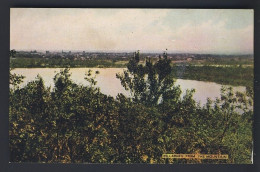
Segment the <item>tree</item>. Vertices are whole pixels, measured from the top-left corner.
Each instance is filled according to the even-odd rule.
[[[168,95],[177,91],[178,87],[174,87],[174,80],[171,74],[172,68],[170,64],[172,62],[167,58],[167,54],[168,53],[164,52],[163,57],[154,63],[152,61],[150,58],[146,58],[145,65],[140,64],[140,53],[141,52],[137,51],[127,65],[127,70],[125,70],[123,74],[117,74],[116,77],[120,79],[122,85],[125,89],[130,91],[133,101],[142,103],[151,106],[157,105],[161,102],[166,101]]]
[[[10,57],[14,58],[16,56],[16,52],[15,49],[12,49],[12,51],[11,49],[9,53]]]

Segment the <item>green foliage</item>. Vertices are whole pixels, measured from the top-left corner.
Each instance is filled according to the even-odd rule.
[[[174,65],[173,67],[173,71],[172,76],[175,78],[188,79],[202,81],[209,81],[214,82],[225,85],[241,86],[248,86],[252,87],[253,86],[254,74],[253,70],[254,70],[252,66],[247,66],[243,67],[239,66],[209,66],[205,65],[203,66],[181,65]]]
[[[17,58],[11,58],[10,61],[10,66],[13,68],[62,68],[69,67],[73,68],[78,67],[93,67],[106,68],[113,67],[120,68],[125,67],[124,63],[116,63],[118,62],[112,60],[92,59],[76,60],[72,59],[58,58],[38,58],[34,57],[32,58],[24,57],[21,57]],[[120,61],[123,62],[125,61]]]
[[[26,78],[24,76],[15,74],[11,74],[11,72],[9,73],[10,77],[9,75],[9,82],[11,86],[12,84],[13,88],[10,89],[13,90],[14,89],[15,90],[19,85],[20,84],[22,83],[24,78]]]
[[[40,76],[22,88],[17,86],[22,80],[22,76],[11,75],[11,86],[17,85],[10,90],[9,112],[10,162],[42,162],[83,163],[250,163],[252,146],[253,98],[253,88],[247,88],[247,93],[234,93],[232,89],[223,87],[221,99],[212,100],[208,99],[207,105],[199,106],[192,97],[195,90],[188,90],[182,98],[180,88],[174,85],[174,81],[170,76],[172,71],[166,52],[161,59],[153,63],[147,58],[145,65],[139,64],[139,51],[127,65],[128,69],[122,74],[117,75],[124,87],[132,92],[132,97],[127,97],[121,94],[115,98],[102,94],[96,86],[95,77],[92,76],[92,70],[86,73],[86,82],[89,82],[89,86],[75,84],[70,77],[69,69],[67,68],[56,74],[54,78],[54,88],[45,88],[44,82]],[[228,154],[230,158],[225,160],[164,159],[160,156],[165,153],[179,153]]]
[[[167,53],[164,53],[164,58],[157,61],[153,65],[151,59],[146,59],[145,65],[139,64],[140,55],[139,51],[135,53],[133,58],[129,62],[127,66],[127,70],[125,70],[123,74],[117,74],[116,77],[120,79],[122,85],[126,90],[130,90],[131,94],[133,97],[133,101],[138,102],[145,104],[149,106],[157,105],[161,99],[171,92],[176,91],[174,85],[174,80],[171,74],[172,69],[170,64],[171,62],[167,57]]]
[[[14,58],[16,56],[16,52],[13,48],[13,50],[10,50],[9,54],[11,58]]]

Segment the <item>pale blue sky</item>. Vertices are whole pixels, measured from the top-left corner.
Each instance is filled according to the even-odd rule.
[[[194,9],[48,9],[12,8],[11,11],[10,36],[11,42],[10,48],[14,49],[35,50],[63,50],[118,51],[134,51],[138,49],[142,51],[156,51],[163,52],[166,48],[171,52],[215,53],[227,54],[238,53],[253,53],[253,10],[215,9],[206,9],[208,10]]]

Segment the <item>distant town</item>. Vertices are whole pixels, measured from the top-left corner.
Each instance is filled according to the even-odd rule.
[[[16,51],[15,56],[11,57],[14,58],[39,58],[52,59],[56,59],[63,58],[61,59],[80,60],[96,59],[107,60],[129,60],[132,56],[133,58],[133,52],[98,52],[76,51],[62,51],[64,50],[58,51],[44,51],[46,52],[40,51],[35,50],[33,51]],[[208,60],[216,58],[233,58],[234,60],[238,60],[244,58],[253,58],[253,55],[248,54],[240,55],[226,55],[208,54],[204,54],[182,53],[168,53],[168,58],[173,60],[174,61],[178,62],[198,60]],[[141,58],[151,58],[155,59],[160,58],[161,55],[162,57],[162,53],[141,53]]]

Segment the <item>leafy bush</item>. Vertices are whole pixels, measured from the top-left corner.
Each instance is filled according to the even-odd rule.
[[[86,75],[86,82],[90,82],[89,86],[77,85],[70,78],[69,68],[63,70],[54,76],[54,89],[44,87],[44,82],[40,76],[23,87],[11,87],[10,91],[9,110],[10,162],[31,162],[94,163],[250,163],[252,146],[253,96],[253,90],[248,88],[246,93],[234,93],[232,88],[222,88],[221,99],[209,100],[206,105],[202,107],[197,104],[193,98],[194,90],[188,90],[185,95],[181,98],[181,89],[175,86],[171,74],[172,70],[166,52],[160,60],[154,63],[147,59],[144,65],[139,64],[139,52],[137,52],[127,65],[127,70],[122,74],[117,75],[123,86],[131,91],[132,96],[128,97],[120,94],[115,98],[102,94],[97,86],[90,70]],[[180,153],[229,154],[229,160],[203,160],[181,159],[162,159],[162,153]],[[10,84],[17,85],[23,80],[21,76],[10,75]]]

